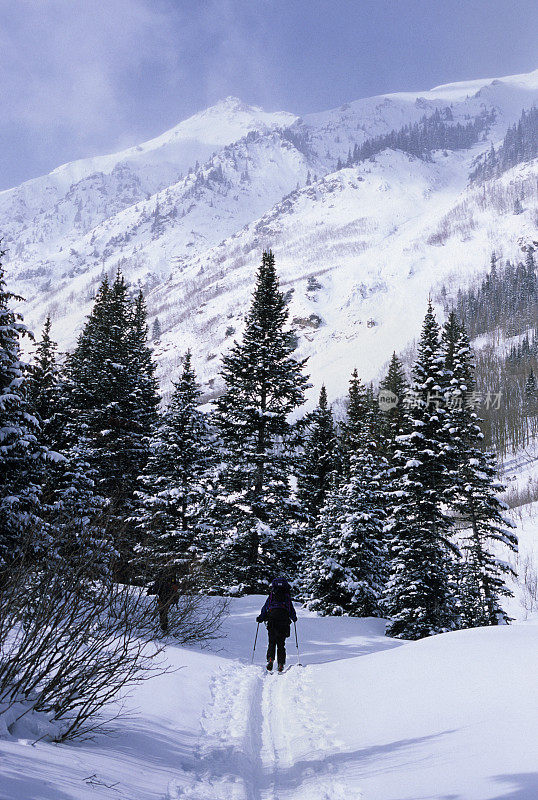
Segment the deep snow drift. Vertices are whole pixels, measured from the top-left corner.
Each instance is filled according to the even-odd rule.
[[[384,622],[372,619],[320,618],[300,611],[298,626],[303,667],[293,666],[284,675],[268,675],[262,666],[266,636],[261,627],[254,666],[250,661],[261,596],[233,600],[225,638],[213,648],[216,652],[168,647],[169,660],[183,669],[143,685],[128,699],[128,707],[138,715],[117,723],[115,735],[80,744],[58,746],[41,742],[33,744],[39,733],[22,724],[1,738],[0,800],[128,800],[412,800],[534,800],[538,795],[536,744],[538,733],[536,667],[538,656],[538,619],[507,627],[479,629],[437,636],[411,644],[384,638]],[[536,522],[528,518],[528,543],[535,539]],[[295,643],[289,639],[289,664],[296,664]]]

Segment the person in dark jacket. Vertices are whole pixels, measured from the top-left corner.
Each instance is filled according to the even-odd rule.
[[[169,627],[168,613],[171,605],[176,604],[179,599],[179,585],[173,568],[163,568],[157,575],[155,581],[147,590],[147,595],[157,595],[157,610],[159,614],[159,620],[161,629],[164,634],[168,633]]]
[[[268,633],[267,666],[267,670],[272,671],[276,653],[279,673],[283,670],[286,660],[285,640],[290,636],[290,627],[291,621],[296,622],[297,616],[291,598],[291,588],[285,578],[277,578],[272,582],[269,595],[256,621],[259,623],[266,622]]]

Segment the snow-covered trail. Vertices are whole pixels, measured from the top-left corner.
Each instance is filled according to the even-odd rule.
[[[235,663],[220,667],[212,678],[210,702],[204,710],[201,722],[201,736],[197,751],[196,766],[188,786],[183,779],[171,779],[166,800],[270,800],[309,798],[314,800],[360,800],[360,793],[351,794],[332,773],[326,758],[340,747],[335,733],[321,712],[311,668],[294,666],[281,675],[266,673],[262,668]]]
[[[60,747],[37,739],[43,734],[27,723],[0,733],[0,800],[345,800],[535,800],[538,796],[538,697],[536,677],[538,658],[538,614],[508,627],[461,631],[407,643],[386,638],[382,619],[321,618],[299,609],[298,631],[303,667],[296,666],[295,641],[288,650],[288,672],[268,674],[264,668],[266,637],[261,628],[254,666],[250,664],[257,616],[263,597],[246,597],[232,600],[223,638],[202,653],[195,648],[166,647],[168,660],[177,670],[136,687],[126,704],[133,715],[117,722],[115,734]],[[525,550],[538,540],[538,524],[531,518],[525,524]]]

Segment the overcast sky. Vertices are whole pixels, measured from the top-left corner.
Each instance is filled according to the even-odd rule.
[[[0,189],[12,186],[75,158],[109,152],[157,135],[186,117],[231,94],[270,110],[284,109],[300,114],[331,108],[348,101],[383,92],[426,89],[445,82],[526,72],[538,68],[538,2],[534,0],[0,0]]]

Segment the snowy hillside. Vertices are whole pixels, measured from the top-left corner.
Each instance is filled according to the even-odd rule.
[[[460,800],[533,800],[537,797],[536,748],[538,721],[535,666],[538,655],[538,629],[536,617],[514,625],[454,632],[410,643],[385,638],[381,619],[322,618],[300,611],[298,626],[304,667],[293,666],[283,675],[268,675],[262,666],[265,634],[258,641],[255,666],[250,665],[256,615],[263,598],[251,597],[233,601],[225,639],[217,645],[218,654],[168,646],[168,661],[182,669],[143,685],[129,698],[127,708],[137,714],[116,724],[116,735],[70,746],[35,742],[45,730],[23,721],[2,732],[0,743],[3,766],[0,796],[17,800],[86,800],[118,798],[128,800],[345,800],[431,800],[448,797]],[[528,518],[525,523],[529,541],[536,542],[536,523]],[[289,663],[296,664],[294,645],[289,644]]]
[[[509,125],[538,100],[538,71],[525,75],[447,85],[421,93],[402,93],[360,100],[338,109],[301,118],[284,112],[268,113],[230,98],[182,123],[156,139],[117,154],[69,163],[47,175],[0,194],[0,227],[8,253],[7,271],[11,284],[26,297],[25,318],[37,329],[50,311],[54,324],[53,333],[63,348],[71,347],[104,272],[113,273],[119,265],[131,281],[146,290],[151,319],[158,315],[163,334],[157,353],[165,390],[175,373],[180,355],[190,345],[206,392],[214,391],[219,358],[241,328],[244,309],[263,247],[273,247],[284,286],[290,290],[290,310],[300,334],[299,353],[310,356],[310,369],[317,386],[327,380],[331,398],[342,395],[354,365],[366,379],[374,377],[394,348],[401,349],[417,332],[428,292],[446,279],[461,282],[486,266],[492,248],[501,256],[517,257],[523,245],[536,239],[537,163],[522,164],[484,187],[469,184],[468,177],[474,158],[502,139]],[[349,168],[336,170],[356,145],[449,107],[453,123],[465,124],[487,112],[495,117],[478,142],[465,151],[436,151],[428,161],[391,149]],[[514,198],[523,201],[523,214],[513,215]]]

